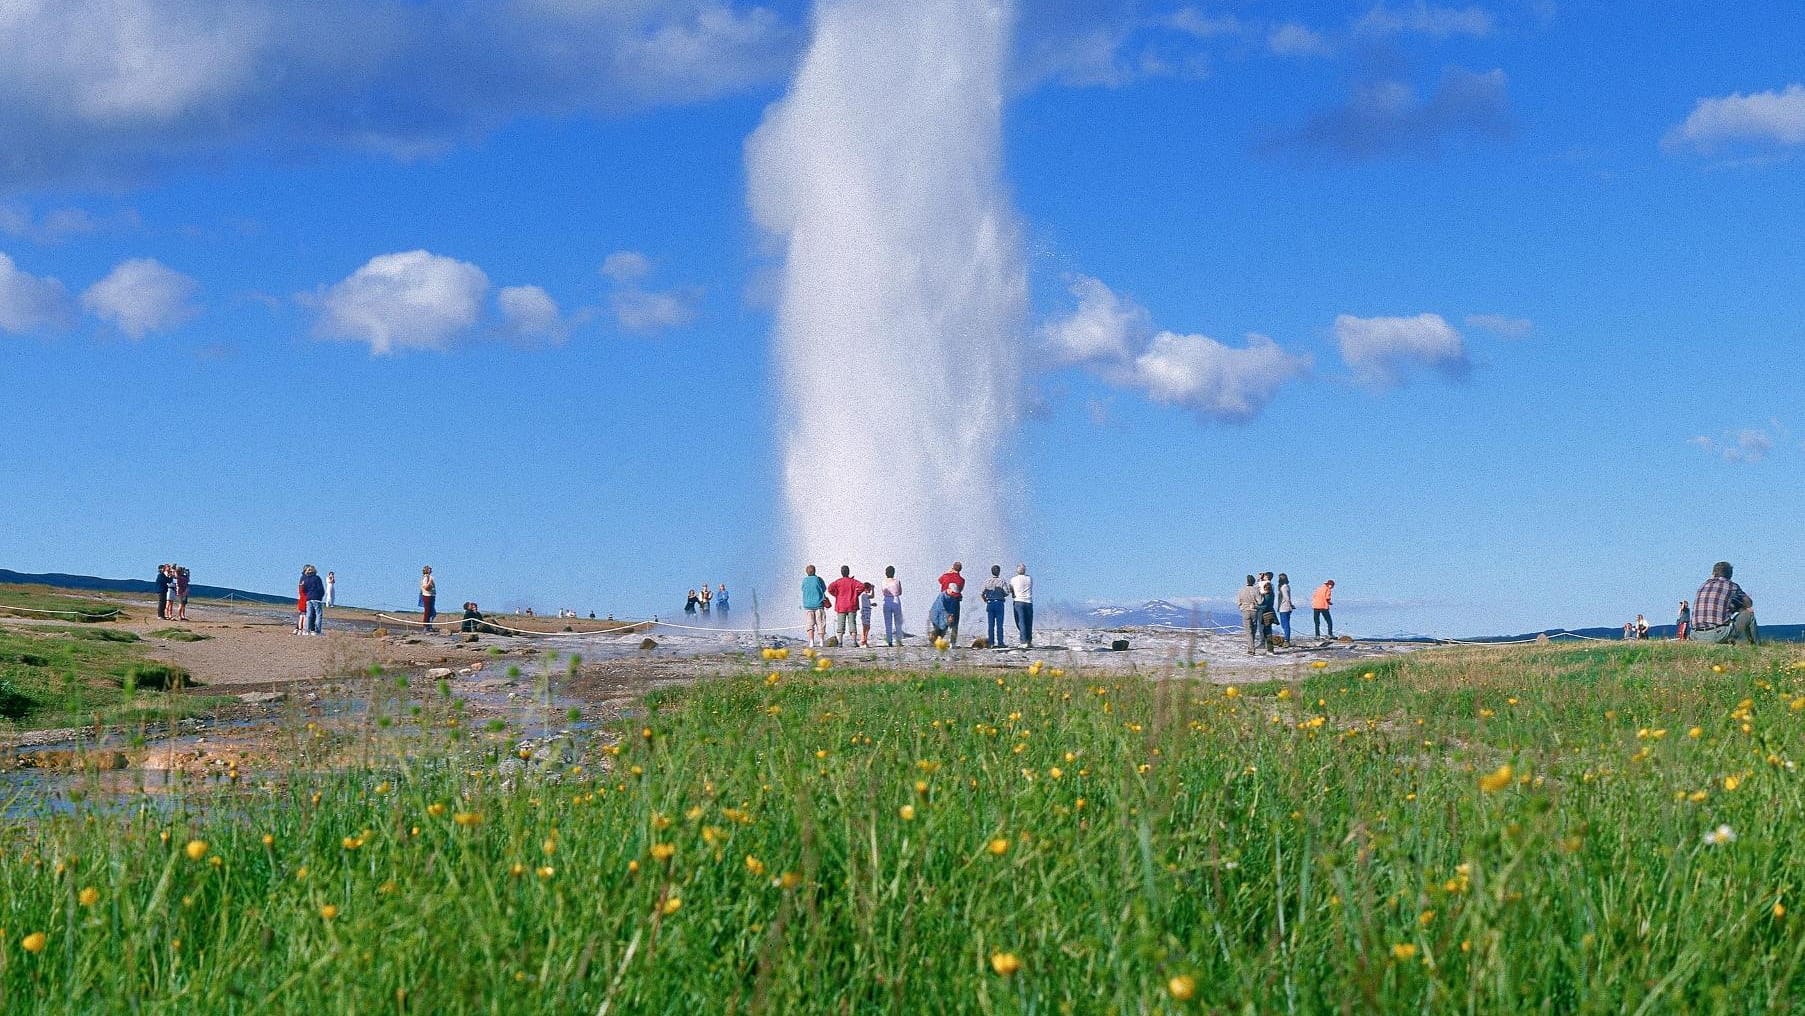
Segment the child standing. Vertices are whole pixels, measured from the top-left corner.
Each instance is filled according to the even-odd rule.
[[[1689,601],[1683,599],[1679,604],[1678,617],[1676,623],[1676,636],[1679,641],[1689,641],[1691,621],[1691,611]]]
[[[869,640],[872,621],[874,586],[869,582],[865,582],[862,586],[859,598],[859,609],[861,625],[861,633],[860,646],[869,648]]]

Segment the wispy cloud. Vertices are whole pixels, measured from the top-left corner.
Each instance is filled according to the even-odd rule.
[[[1785,430],[1777,421],[1766,428],[1747,428],[1725,433],[1719,438],[1701,435],[1690,439],[1688,443],[1700,448],[1707,453],[1733,463],[1754,463],[1765,459],[1775,448],[1777,441],[1784,438]]]
[[[501,321],[501,330],[505,336],[519,342],[561,342],[568,336],[569,326],[556,302],[544,288],[533,285],[503,287],[497,292],[496,301]]]
[[[651,260],[642,253],[634,251],[618,251],[608,255],[598,271],[610,282],[609,305],[617,324],[627,332],[650,333],[682,326],[694,320],[703,294],[699,287],[685,287],[662,291],[649,288],[645,284],[654,269]]]
[[[1690,151],[1709,154],[1732,148],[1788,148],[1805,145],[1805,85],[1795,83],[1778,90],[1700,99],[1689,116],[1666,135],[1662,144],[1669,152]]]
[[[129,209],[101,217],[81,207],[61,207],[34,214],[28,207],[17,204],[0,205],[0,233],[42,245],[54,245],[76,238],[112,231],[133,230],[141,224],[137,211]]]
[[[1379,387],[1388,387],[1402,383],[1415,368],[1430,368],[1452,378],[1464,377],[1470,366],[1463,337],[1438,314],[1425,313],[1414,316],[1362,318],[1347,314],[1339,315],[1334,322],[1334,332],[1344,362],[1361,381]]]
[[[1370,80],[1357,84],[1345,102],[1315,114],[1298,127],[1273,137],[1266,145],[1267,150],[1306,157],[1330,157],[1355,161],[1366,161],[1395,155],[1436,156],[1451,141],[1469,138],[1503,138],[1512,131],[1506,77],[1502,69],[1480,73],[1453,66],[1445,71],[1431,94],[1423,98],[1411,84],[1397,79]]]
[[[1529,318],[1514,317],[1492,314],[1473,314],[1464,319],[1467,326],[1487,331],[1504,338],[1522,338],[1530,334],[1533,329],[1533,323]]]
[[[73,307],[68,293],[62,283],[55,278],[34,276],[19,268],[10,256],[0,252],[0,331],[15,334],[32,334],[66,328],[74,321]]]
[[[1273,27],[1267,34],[1267,45],[1272,53],[1283,56],[1316,56],[1327,55],[1333,51],[1333,47],[1322,33],[1298,23],[1288,22]]]
[[[1079,306],[1068,315],[1048,322],[1041,328],[1042,341],[1057,363],[1086,365],[1097,377],[1117,387],[1138,391],[1154,402],[1190,410],[1202,418],[1222,422],[1244,422],[1258,415],[1284,386],[1309,374],[1312,363],[1309,356],[1290,353],[1266,336],[1250,334],[1244,347],[1232,347],[1205,336],[1154,329],[1151,313],[1133,301],[1119,295],[1097,279],[1077,275],[1069,283]]]
[[[170,330],[200,314],[200,308],[193,301],[200,288],[195,280],[150,258],[138,258],[119,263],[107,276],[83,292],[81,303],[92,314],[115,325],[127,337],[138,340],[151,332]]]
[[[375,256],[347,277],[305,300],[319,309],[314,331],[317,338],[367,342],[373,356],[409,350],[443,350],[478,323],[489,284],[488,276],[476,265],[420,249]]]
[[[1372,8],[1355,22],[1354,29],[1357,34],[1376,35],[1418,34],[1436,38],[1460,36],[1478,38],[1490,35],[1496,26],[1493,17],[1485,8],[1474,6],[1458,8],[1437,6],[1418,0],[1416,4],[1394,6],[1382,3]]]
[[[118,180],[242,146],[292,155],[324,148],[356,148],[406,156],[443,148],[522,116],[624,111],[711,97],[778,78],[789,66],[800,32],[770,9],[722,0],[528,0],[487,4],[424,4],[403,0],[316,0],[303,4],[258,0],[198,4],[176,0],[28,0],[6,4],[0,43],[0,154],[0,186]]]

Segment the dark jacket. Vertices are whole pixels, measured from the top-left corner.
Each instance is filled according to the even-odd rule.
[[[323,601],[325,594],[325,588],[323,580],[318,574],[314,573],[304,577],[301,584],[309,602]]]

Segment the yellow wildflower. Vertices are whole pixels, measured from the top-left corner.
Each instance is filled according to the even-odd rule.
[[[319,914],[322,919],[328,921],[332,921],[338,916],[339,910],[337,906],[330,904],[326,904],[319,908]]]
[[[78,894],[78,903],[84,907],[89,907],[98,902],[100,894],[94,887],[90,886],[81,889]]]
[[[1391,947],[1391,952],[1394,958],[1399,961],[1409,961],[1417,955],[1417,946],[1412,943],[1396,943]]]
[[[998,837],[990,840],[987,845],[987,850],[994,856],[1002,856],[1009,850],[1010,844],[1009,839]]]
[[[1508,763],[1499,767],[1490,774],[1481,778],[1479,782],[1480,789],[1486,793],[1495,793],[1509,786],[1513,778],[1513,769]]]
[[[209,846],[204,840],[194,839],[188,842],[184,849],[186,856],[193,861],[200,861],[208,854]]]
[[[905,804],[899,808],[899,815],[902,820],[906,822],[910,822],[914,820],[916,816],[916,811],[913,805]]]
[[[21,946],[28,952],[34,954],[41,953],[47,945],[47,936],[42,932],[34,932],[25,936],[21,942]]]
[[[1178,975],[1169,979],[1167,986],[1169,994],[1176,1000],[1181,1002],[1190,1000],[1195,995],[1196,985],[1195,979],[1189,975]]]
[[[990,964],[995,973],[1004,977],[1009,977],[1019,971],[1021,965],[1019,959],[1012,953],[998,951],[993,953],[990,959]]]

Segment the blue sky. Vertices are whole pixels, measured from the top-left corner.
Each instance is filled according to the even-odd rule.
[[[1022,421],[998,430],[1027,492],[1010,514],[1048,600],[1228,597],[1243,571],[1284,569],[1301,588],[1336,577],[1346,629],[1462,634],[1667,618],[1719,558],[1730,558],[1769,622],[1805,617],[1805,552],[1793,538],[1805,440],[1796,394],[1805,369],[1805,21],[1791,4],[1684,5],[1655,17],[1579,4],[1157,4],[1031,0],[1021,5],[1003,143],[1032,283]],[[667,615],[703,579],[790,605],[791,589],[774,565],[781,530],[770,244],[748,217],[743,149],[808,41],[807,7],[690,0],[539,0],[473,5],[322,3],[305,15],[259,0],[214,5],[82,2],[13,5],[0,21],[0,372],[9,397],[0,567],[147,576],[162,559],[189,563],[199,581],[285,591],[303,561],[336,570],[352,602],[407,605],[420,563],[433,563],[447,600]]]

